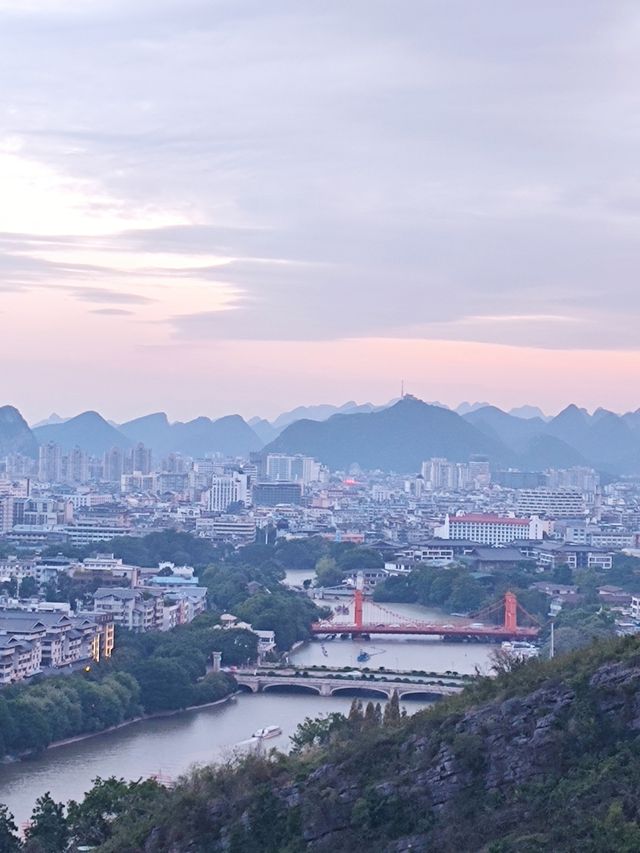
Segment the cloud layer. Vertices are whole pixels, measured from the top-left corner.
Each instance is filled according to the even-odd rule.
[[[551,350],[636,350],[640,295],[640,180],[635,169],[639,144],[640,9],[632,1],[572,0],[517,5],[511,1],[357,0],[302,4],[296,0],[84,0],[0,0],[0,185],[0,311],[22,329],[34,329],[40,341],[54,315],[60,332],[90,346],[88,360],[102,358],[116,335],[122,362],[154,350],[158,388],[168,363],[188,350],[213,360],[221,343],[372,340],[463,341]]]

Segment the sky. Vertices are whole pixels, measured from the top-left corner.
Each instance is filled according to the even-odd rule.
[[[429,401],[488,400],[506,408],[531,402],[553,414],[569,402],[621,411],[640,407],[640,154],[640,5],[634,0],[446,0],[0,0],[0,348],[3,402],[18,406],[28,419],[95,409],[118,421],[161,409],[174,418],[233,413],[271,417],[296,405],[354,400],[383,403],[405,389]]]

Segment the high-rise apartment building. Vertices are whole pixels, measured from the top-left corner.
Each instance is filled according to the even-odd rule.
[[[124,458],[125,455],[123,449],[115,446],[104,454],[103,471],[103,477],[105,481],[110,482],[120,483],[123,473],[125,473]]]
[[[239,472],[233,472],[232,474],[221,476],[213,476],[210,489],[204,493],[204,499],[207,509],[211,511],[225,512],[230,505],[238,502],[247,506],[250,502],[250,489],[247,475]]]
[[[578,466],[567,469],[549,469],[546,473],[546,483],[549,488],[554,489],[568,489],[575,490],[586,496],[595,494],[599,487],[600,483],[600,478],[598,473],[592,468],[581,466]]]
[[[278,482],[300,482],[306,484],[319,481],[321,465],[311,457],[299,455],[268,454],[265,463],[265,473],[268,480]]]
[[[149,475],[152,471],[152,451],[141,442],[138,442],[131,452],[131,473],[138,473],[144,475]]]
[[[51,442],[40,446],[39,451],[38,478],[41,482],[56,483],[60,482],[62,478],[62,451],[59,445]]]
[[[164,473],[177,474],[182,474],[187,473],[189,466],[189,460],[183,456],[178,452],[170,452],[166,458],[162,460],[162,470]]]
[[[79,484],[88,482],[90,478],[89,461],[89,456],[87,452],[77,447],[76,447],[66,455],[66,471],[65,482]]]

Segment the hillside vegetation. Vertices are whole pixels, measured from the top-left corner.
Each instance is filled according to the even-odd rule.
[[[105,824],[104,815],[94,815],[89,825],[103,827],[98,848],[103,853],[179,853],[216,853],[284,853],[338,851],[485,851],[489,853],[540,851],[636,851],[640,849],[639,799],[640,773],[640,639],[629,638],[595,644],[579,653],[549,662],[531,662],[491,679],[481,679],[461,695],[408,719],[388,712],[384,720],[372,705],[363,715],[356,707],[347,720],[336,715],[318,723],[308,722],[301,729],[294,754],[248,758],[238,766],[200,769],[172,790],[120,787],[117,801],[102,803],[114,818]]]

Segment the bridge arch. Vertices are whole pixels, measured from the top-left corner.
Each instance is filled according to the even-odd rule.
[[[321,695],[321,690],[319,686],[308,684],[274,683],[276,684],[265,684],[262,688],[262,692],[276,692],[286,694],[306,694]]]
[[[427,701],[443,699],[443,694],[427,688],[419,689],[413,689],[403,690],[399,691],[399,700],[406,700],[404,699],[420,701],[429,700]]]
[[[253,693],[257,692],[257,685],[248,684],[246,683],[238,682],[237,687],[238,691],[244,693]]]
[[[385,699],[390,699],[390,691],[382,687],[364,687],[346,686],[331,687],[330,695],[337,696]]]

